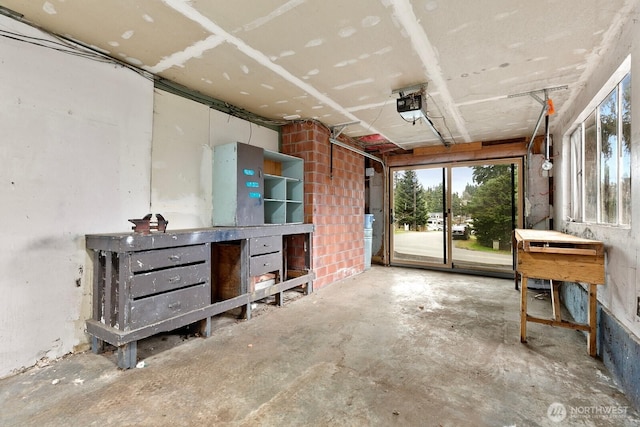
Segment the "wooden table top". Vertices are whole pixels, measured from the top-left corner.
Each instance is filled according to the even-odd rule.
[[[514,232],[514,236],[517,242],[518,249],[527,252],[532,252],[563,253],[581,255],[602,255],[604,252],[604,246],[603,242],[595,240],[587,239],[553,230],[517,229]]]

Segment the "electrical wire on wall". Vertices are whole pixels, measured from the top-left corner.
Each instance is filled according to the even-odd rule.
[[[383,104],[380,108],[378,113],[376,117],[369,125],[367,129],[367,132],[370,132],[373,126],[377,121],[380,117],[389,100],[392,97],[389,97]]]
[[[0,36],[16,41],[28,43],[35,46],[44,47],[59,52],[98,61],[103,63],[114,62],[104,56],[92,51],[85,51],[80,49],[76,46],[74,46],[69,43],[58,42],[51,40],[21,34],[4,30],[0,30]]]
[[[456,144],[456,141],[447,123],[446,118],[440,107],[433,97],[427,93],[426,94],[427,97],[433,105],[435,105],[440,115],[441,116],[434,116],[430,115],[429,118],[433,118],[442,119],[442,121],[448,133],[453,144]]]
[[[403,120],[414,125],[420,121],[424,122],[445,147],[449,147],[452,143],[445,139],[438,129],[435,126],[430,115],[427,114],[427,83],[415,85],[409,87],[393,90],[392,94],[398,93],[401,97],[397,99],[397,110]],[[436,103],[437,107],[444,120],[444,115]],[[450,136],[453,135],[447,125]]]
[[[27,44],[52,50],[57,52],[87,59],[102,63],[111,63],[130,70],[148,80],[153,82],[156,88],[193,100],[214,109],[257,124],[272,128],[282,126],[290,121],[268,119],[222,101],[207,96],[125,62],[104,53],[33,24],[14,14],[10,14],[7,10],[0,7],[0,13],[34,28],[52,37],[54,40],[22,34],[11,31],[0,29],[0,37]]]

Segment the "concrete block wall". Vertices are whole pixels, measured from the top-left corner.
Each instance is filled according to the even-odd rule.
[[[305,222],[315,224],[315,230],[313,240],[313,265],[316,275],[313,288],[318,288],[364,271],[364,207],[365,203],[364,174],[364,157],[352,151],[336,145],[333,149],[333,159],[331,155],[330,131],[323,126],[312,121],[288,124],[282,130],[282,152],[305,159]]]
[[[576,221],[569,217],[573,215],[571,179],[571,135],[577,123],[581,123],[599,104],[628,71],[634,80],[640,71],[640,27],[636,23],[636,18],[640,12],[640,3],[634,2],[630,13],[625,14],[627,21],[619,27],[619,33],[610,36],[617,41],[599,54],[599,66],[588,77],[583,88],[571,103],[553,120],[552,134],[561,136],[554,139],[553,160],[557,166],[553,170],[555,187],[554,192],[553,215],[556,229],[578,236],[602,241],[605,246],[605,283],[598,287],[599,316],[598,321],[598,354],[628,397],[636,406],[640,405],[640,380],[637,367],[640,363],[640,317],[637,311],[637,302],[640,297],[640,276],[638,268],[640,257],[640,185],[640,125],[640,85],[633,84],[631,91],[631,195],[632,207],[630,226],[602,224],[596,222]],[[564,283],[563,300],[572,316],[578,320],[584,317],[584,290],[581,285]]]
[[[611,312],[600,303],[597,304],[597,344],[598,354],[613,376],[618,385],[633,404],[635,408],[640,408],[640,363],[640,340],[615,318]],[[561,287],[561,299],[575,321],[581,323],[587,323],[587,309],[588,295],[586,289],[580,284],[565,282]]]
[[[0,37],[0,115],[1,143],[0,192],[2,199],[0,222],[0,378],[16,373],[41,361],[52,360],[74,351],[82,351],[88,347],[84,321],[91,316],[92,275],[90,258],[85,247],[85,234],[127,231],[131,226],[127,219],[144,215],[149,209],[154,88],[152,82],[129,69],[63,53],[6,37]],[[60,41],[20,22],[0,14],[0,27],[4,30],[52,43]]]
[[[292,235],[286,237],[287,251],[287,265],[290,270],[304,270],[305,268],[306,251],[305,244],[305,236],[301,235]]]

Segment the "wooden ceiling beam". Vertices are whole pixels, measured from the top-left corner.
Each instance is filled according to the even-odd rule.
[[[448,150],[444,147],[437,147],[445,149],[432,153],[420,154],[416,154],[417,149],[411,154],[406,154],[386,156],[385,162],[388,166],[397,167],[464,161],[484,160],[525,156],[527,153],[527,144],[524,138],[522,142],[511,142],[502,144],[484,145],[481,142],[479,149],[477,143],[459,144],[451,145]],[[457,145],[464,146],[459,149],[453,150]]]

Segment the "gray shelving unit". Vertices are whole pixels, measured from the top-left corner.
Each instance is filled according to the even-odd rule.
[[[264,159],[272,164],[277,165],[278,173],[272,174],[265,173],[264,177],[265,183],[265,196],[264,219],[266,224],[302,223],[304,220],[304,163],[302,159],[280,153],[264,150]]]
[[[246,226],[250,225],[304,223],[304,161],[300,158],[237,142],[214,147],[213,194],[213,226]]]
[[[239,226],[262,225],[264,221],[264,201],[263,148],[237,142],[214,147],[213,188],[213,226]]]
[[[302,286],[306,295],[312,292],[315,275],[312,269],[312,239],[314,228],[312,224],[288,224],[241,227],[219,227],[170,231],[146,234],[128,233],[86,235],[86,248],[92,251],[93,279],[93,303],[92,318],[86,321],[87,332],[92,336],[92,348],[95,353],[105,351],[105,342],[117,347],[117,363],[120,368],[127,369],[137,365],[137,341],[162,332],[168,331],[199,322],[201,335],[207,337],[211,335],[211,317],[242,306],[246,318],[251,319],[251,303],[275,295],[277,305],[283,305],[283,291]],[[274,272],[277,279],[258,289],[254,279],[268,272]],[[303,239],[304,253],[300,254],[294,242]],[[232,293],[226,293],[230,285],[227,280],[236,284]],[[232,250],[226,257],[220,255],[226,247]],[[220,280],[225,274],[231,277]],[[226,295],[220,298],[223,289]]]

